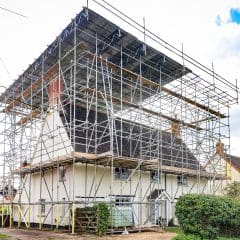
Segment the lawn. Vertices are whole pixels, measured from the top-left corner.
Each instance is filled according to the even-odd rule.
[[[4,234],[1,234],[0,232],[0,239],[5,239],[9,237],[10,236],[8,236]]]
[[[185,235],[181,229],[182,228],[175,226],[177,227],[168,227],[164,228],[165,233],[166,232],[169,232],[178,234],[177,236],[172,239],[174,240],[199,240],[201,239],[193,235]],[[223,237],[219,237],[218,240],[240,240],[240,238],[231,238]]]
[[[183,232],[180,227],[176,226],[172,227],[168,227],[164,228],[164,231],[167,232],[179,234],[182,234]]]

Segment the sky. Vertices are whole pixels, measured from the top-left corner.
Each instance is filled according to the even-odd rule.
[[[115,6],[129,16],[141,23],[145,17],[146,27],[170,43],[179,48],[184,45],[184,52],[188,54],[210,68],[214,63],[214,70],[225,78],[234,83],[236,79],[240,79],[240,0],[180,0],[157,0],[140,1],[138,0],[111,0],[111,4]],[[27,0],[0,0],[0,7],[7,8],[27,16],[27,18],[21,17],[0,9],[0,85],[3,86],[8,86],[33,62],[67,25],[81,10],[87,4],[87,0],[83,1],[77,0],[43,0],[39,1]],[[240,141],[240,107],[236,106],[231,109],[231,153],[240,156],[240,148],[238,144]],[[107,16],[105,12],[91,0],[89,0],[89,7],[111,20],[113,20],[111,15]],[[0,91],[4,89],[0,87]]]

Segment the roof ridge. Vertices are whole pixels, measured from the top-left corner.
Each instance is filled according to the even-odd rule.
[[[238,156],[230,154],[225,153],[224,155],[226,155],[227,157],[227,155],[231,157],[239,158],[240,160],[240,156]]]

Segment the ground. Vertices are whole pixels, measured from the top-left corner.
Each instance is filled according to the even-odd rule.
[[[122,240],[126,239],[128,240],[132,239],[137,240],[144,240],[148,239],[153,240],[170,240],[177,234],[168,232],[163,233],[155,232],[131,233],[128,235],[111,235],[113,236],[108,235],[103,237],[98,237],[94,235],[73,235],[64,233],[60,233],[45,231],[32,230],[22,229],[15,229],[3,228],[1,229],[0,230],[0,239],[13,240],[31,240],[35,239],[38,240],[61,240],[65,239],[74,240],[90,240],[94,239],[105,240]],[[7,234],[7,237],[3,236]]]

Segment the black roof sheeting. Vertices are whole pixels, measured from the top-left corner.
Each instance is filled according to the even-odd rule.
[[[95,53],[96,40],[92,36],[97,36],[99,42],[98,47],[98,54],[103,56],[115,64],[120,65],[121,59],[121,45],[123,50],[123,61],[122,63],[124,67],[139,74],[140,68],[138,60],[137,60],[141,54],[141,75],[155,82],[159,82],[160,77],[159,70],[161,64],[161,81],[162,85],[172,81],[190,72],[190,70],[157,50],[146,44],[146,55],[143,54],[143,49],[144,43],[132,35],[90,9],[84,8],[76,17],[61,33],[56,39],[29,67],[0,97],[0,100],[3,101],[4,97],[15,97],[22,90],[21,86],[25,89],[30,85],[33,75],[37,79],[42,73],[42,64],[44,60],[44,70],[45,72],[58,61],[58,43],[61,42],[61,50],[66,52],[72,46],[74,37],[74,27],[76,23],[78,29],[77,34],[77,44],[82,41],[87,43],[89,50]],[[107,44],[115,47],[113,48],[109,48]],[[126,53],[132,57],[130,59],[125,53]],[[108,42],[105,44],[101,41]],[[86,32],[89,34],[87,38]]]
[[[129,157],[134,158],[141,158],[145,160],[156,159],[160,159],[162,160],[161,164],[170,166],[187,168],[190,169],[199,169],[199,162],[183,141],[179,138],[174,137],[171,133],[162,131],[125,120],[121,123],[120,119],[116,118],[114,121],[114,127],[116,130],[113,141],[113,151],[115,156]],[[81,107],[76,107],[75,112],[75,132],[73,129],[71,136],[75,135],[75,139],[71,139],[72,143],[75,143],[75,152],[91,153],[95,153],[99,154],[110,151],[110,133],[108,119],[106,114],[90,110],[88,116],[86,116],[87,110]],[[70,136],[70,132],[67,126],[70,122],[74,123],[73,119],[70,119],[70,111],[73,111],[69,104],[64,107],[65,114],[60,115],[68,133]],[[93,130],[93,124],[96,120],[98,127]],[[90,142],[88,149],[86,147],[86,139]],[[95,141],[95,135],[98,140],[96,145]],[[157,143],[160,138],[160,147]],[[140,142],[142,137],[142,145]],[[140,152],[142,148],[142,155]],[[200,166],[202,170],[204,169]]]

